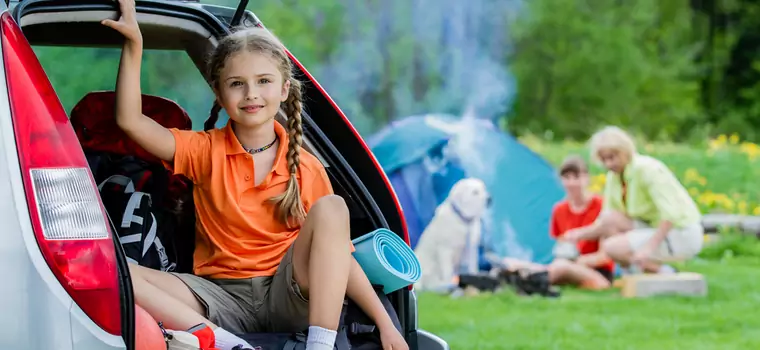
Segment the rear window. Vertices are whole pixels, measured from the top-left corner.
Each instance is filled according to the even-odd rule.
[[[121,53],[121,49],[37,46],[33,48],[37,55],[65,109],[69,113],[79,100],[89,92],[101,90],[114,90]],[[174,101],[187,110],[193,122],[193,129],[201,130],[213,101],[213,94],[189,56],[184,51],[146,50],[143,57],[141,80],[142,93],[164,97]]]

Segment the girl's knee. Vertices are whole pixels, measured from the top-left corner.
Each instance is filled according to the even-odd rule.
[[[320,198],[316,201],[310,210],[310,213],[329,215],[333,219],[340,217],[348,218],[348,208],[346,203],[344,199],[337,195],[328,195]]]
[[[324,232],[317,233],[314,237],[324,237],[329,236],[329,239],[343,239],[350,240],[349,210],[345,201],[342,197],[335,195],[327,195],[316,201],[310,210],[309,215],[316,225],[315,230],[321,230],[317,227],[325,227]],[[346,229],[337,229],[334,223],[343,223]],[[329,223],[329,230],[323,225]],[[344,227],[339,224],[338,227]]]

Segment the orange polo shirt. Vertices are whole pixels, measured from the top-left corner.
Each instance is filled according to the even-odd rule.
[[[170,129],[176,141],[176,149],[173,163],[165,162],[165,167],[176,174],[186,175],[194,184],[193,194],[196,213],[196,231],[194,259],[194,273],[199,276],[214,278],[245,278],[274,275],[281,260],[296,238],[300,228],[290,229],[275,219],[274,205],[266,202],[271,198],[284,192],[289,178],[286,155],[288,146],[287,132],[279,122],[275,122],[275,130],[280,142],[273,168],[259,186],[254,186],[254,158],[243,149],[232,129],[230,121],[224,128],[206,131],[193,131]],[[302,148],[300,152],[300,166],[297,175],[301,191],[301,197],[307,213],[318,198],[334,193],[324,167],[316,157]]]

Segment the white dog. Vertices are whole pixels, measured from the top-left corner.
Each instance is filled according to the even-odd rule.
[[[421,276],[415,287],[420,290],[446,291],[452,287],[455,277],[460,273],[460,266],[466,266],[467,271],[473,273],[478,271],[478,248],[481,237],[481,220],[490,202],[490,196],[485,185],[481,180],[474,178],[466,178],[457,182],[452,188],[447,199],[437,208],[433,218],[422,234],[414,252],[421,264]]]

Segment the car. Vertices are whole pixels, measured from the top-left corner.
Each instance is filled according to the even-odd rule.
[[[3,349],[59,349],[64,350],[135,349],[135,311],[127,261],[114,234],[81,145],[57,94],[33,48],[49,46],[68,47],[74,50],[97,47],[119,48],[123,39],[114,31],[100,24],[103,18],[118,18],[118,3],[112,0],[7,0],[0,3],[0,34],[1,40],[0,99],[0,197],[0,221],[3,225],[0,261],[0,296],[0,343]],[[290,55],[304,78],[306,111],[303,116],[306,145],[325,165],[336,193],[345,199],[351,212],[351,226],[354,237],[378,228],[387,228],[409,241],[402,209],[384,172],[365,143],[335,102],[296,58]],[[246,26],[264,26],[253,12],[245,9],[245,2],[236,8],[206,4],[196,1],[146,0],[137,2],[136,7],[146,49],[168,50],[186,55],[201,68],[204,56],[220,38],[230,32],[230,22]],[[448,349],[446,341],[418,327],[416,294],[411,286],[389,294],[411,349]]]

